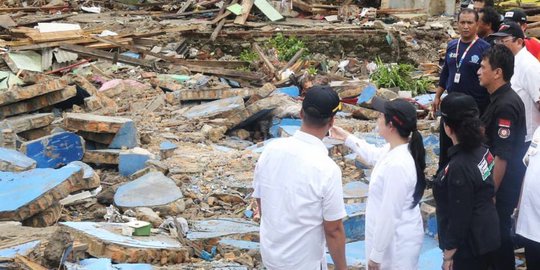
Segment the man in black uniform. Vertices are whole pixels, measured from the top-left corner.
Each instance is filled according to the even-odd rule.
[[[481,119],[485,126],[488,146],[495,157],[495,164],[493,174],[496,192],[496,206],[500,221],[501,245],[496,254],[497,260],[496,269],[515,269],[514,247],[511,235],[511,215],[518,202],[522,183],[525,171],[525,167],[520,158],[526,153],[524,141],[526,132],[525,111],[523,102],[516,92],[510,87],[509,81],[513,74],[514,60],[512,52],[503,45],[495,45],[484,54],[478,74],[481,85],[487,89],[490,95],[491,102],[482,116]]]

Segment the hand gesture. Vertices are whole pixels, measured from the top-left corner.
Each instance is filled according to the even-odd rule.
[[[350,133],[339,127],[335,126],[334,126],[329,130],[330,138],[345,141],[349,135],[351,135]]]

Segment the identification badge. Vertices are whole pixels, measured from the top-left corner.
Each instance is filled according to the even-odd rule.
[[[454,79],[454,83],[459,83],[460,81],[460,75],[461,77],[460,73],[456,73]]]

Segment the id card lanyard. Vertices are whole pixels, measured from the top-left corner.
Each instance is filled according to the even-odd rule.
[[[458,41],[458,43],[456,49],[456,73],[454,79],[454,83],[459,83],[461,74],[460,73],[460,67],[461,67],[464,60],[469,51],[474,45],[478,39],[478,37],[475,37],[475,38],[471,43],[466,49],[463,54],[460,60],[458,62],[457,60],[461,38]]]

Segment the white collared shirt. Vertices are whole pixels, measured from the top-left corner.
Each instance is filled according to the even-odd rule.
[[[374,165],[370,180],[366,210],[365,245],[366,261],[371,260],[381,264],[381,270],[401,270],[418,269],[418,262],[424,234],[423,223],[420,210],[418,205],[412,207],[415,188],[417,180],[415,163],[408,149],[408,143],[398,146],[391,150],[388,144],[381,148],[372,145],[363,140],[350,135],[344,144],[351,149],[370,165]]]
[[[534,132],[539,125],[540,127],[540,112],[536,106],[536,102],[540,100],[540,63],[524,46],[515,56],[515,61],[514,74],[511,79],[511,87],[520,97],[524,104],[525,108],[525,113],[527,132],[525,139],[526,142],[531,141]]]
[[[297,131],[292,137],[277,139],[266,146],[258,161],[255,171],[253,186],[254,190],[253,197],[261,199],[262,211],[260,234],[261,252],[264,265],[271,270],[315,270],[326,269],[325,252],[325,237],[323,225],[323,221],[333,221],[341,219],[346,216],[344,205],[341,173],[340,169],[328,155],[328,150],[320,139],[302,131]]]
[[[540,220],[540,196],[537,195],[540,194],[540,128],[537,128],[534,134],[532,142],[527,154],[528,154],[528,167],[524,178],[522,192],[519,209],[519,214],[516,229],[516,233],[530,240],[540,243],[540,232],[539,228]]]

